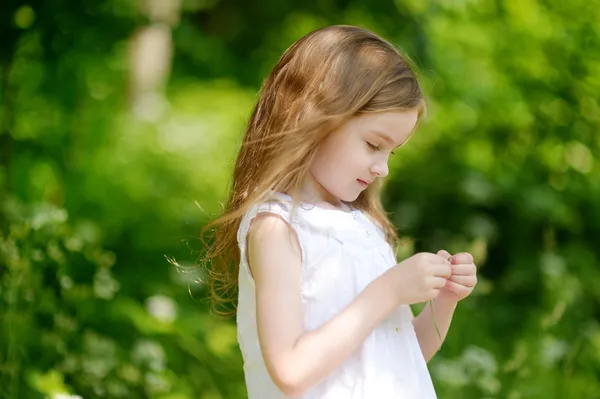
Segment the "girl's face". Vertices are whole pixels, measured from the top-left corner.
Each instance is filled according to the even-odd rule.
[[[408,139],[417,122],[418,113],[415,109],[410,111],[366,114],[353,118],[338,129],[329,134],[320,146],[310,170],[312,181],[308,182],[303,189],[305,195],[314,199],[334,203],[341,201],[348,202],[353,202],[363,190],[377,178],[385,177],[388,173],[388,160],[393,151]]]

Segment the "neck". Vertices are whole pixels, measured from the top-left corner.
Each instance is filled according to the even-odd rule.
[[[324,205],[332,208],[345,210],[349,208],[345,203],[331,194],[319,183],[316,180],[310,172],[298,191],[298,201]]]

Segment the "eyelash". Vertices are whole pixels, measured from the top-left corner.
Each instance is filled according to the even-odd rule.
[[[381,150],[380,146],[377,146],[369,142],[367,142],[368,146],[373,150],[375,151],[379,151]],[[391,151],[391,155],[395,155],[395,152],[393,151]]]
[[[367,142],[368,146],[373,150],[378,151],[380,150],[380,147],[373,144],[369,142]]]

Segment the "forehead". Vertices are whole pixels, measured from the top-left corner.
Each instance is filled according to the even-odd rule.
[[[418,111],[414,110],[406,111],[388,112],[365,114],[361,115],[355,118],[354,128],[360,133],[369,134],[380,137],[386,141],[391,145],[399,145],[405,141],[415,128],[418,118]]]

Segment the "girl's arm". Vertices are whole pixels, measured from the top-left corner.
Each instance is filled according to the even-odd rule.
[[[420,347],[424,357],[427,362],[434,356],[440,347],[448,332],[457,303],[455,299],[450,295],[441,292],[439,296],[433,300],[433,313],[430,300],[417,317],[413,319],[413,323]],[[437,331],[433,319],[434,318],[437,325]]]
[[[325,378],[351,355],[371,332],[380,323],[401,303],[411,303],[424,302],[438,295],[451,271],[450,262],[435,254],[418,254],[393,267],[372,282],[340,313],[316,329],[307,332],[304,328],[304,317],[301,299],[301,252],[297,237],[284,220],[273,214],[263,213],[255,217],[248,240],[248,255],[256,289],[257,328],[263,358],[271,378],[285,395],[298,396]]]
[[[294,233],[290,234],[289,225],[278,217],[268,214],[260,214],[255,218],[248,241],[249,258],[256,287],[258,335],[264,360],[270,376],[283,393],[290,396],[299,396],[326,377],[355,351],[372,330],[398,306],[394,289],[387,279],[380,278],[371,283],[347,308],[331,320],[315,330],[305,332],[300,290],[301,282],[301,257],[299,244]]]

